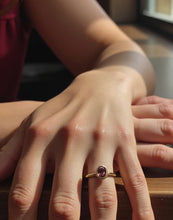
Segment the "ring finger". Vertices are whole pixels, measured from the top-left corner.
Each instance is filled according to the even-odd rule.
[[[94,176],[89,178],[89,202],[90,206],[91,218],[93,220],[114,220],[116,219],[117,207],[117,198],[114,178],[110,177],[104,179],[104,178],[109,172],[113,172],[113,157],[114,153],[110,153],[112,152],[104,149],[106,148],[101,148],[101,146],[97,146],[95,151],[93,153],[88,162],[88,170],[89,174],[92,173],[96,173],[98,177]]]

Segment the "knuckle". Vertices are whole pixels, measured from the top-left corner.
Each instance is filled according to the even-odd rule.
[[[155,145],[152,152],[152,159],[155,161],[164,161],[166,157],[167,153],[167,149],[162,145]]]
[[[34,124],[29,127],[28,132],[29,137],[33,138],[37,138],[41,137],[42,138],[46,138],[50,136],[51,132],[51,130],[49,126],[47,126],[47,124],[43,122],[39,122],[41,123]]]
[[[140,174],[135,174],[135,175],[129,178],[127,182],[127,186],[129,187],[134,191],[143,191],[145,189],[146,185],[146,181],[144,177],[144,175]]]
[[[172,136],[173,134],[173,125],[172,120],[168,119],[164,119],[163,121],[162,119],[161,126],[161,131],[164,137],[165,136]]]
[[[128,143],[128,144],[133,142],[134,137],[132,136],[134,136],[132,132],[133,131],[131,131],[128,129],[123,127],[119,127],[118,129],[118,133],[117,134],[119,139],[123,141],[123,143]]]
[[[160,114],[165,117],[168,118],[172,117],[173,113],[171,112],[173,112],[172,107],[170,104],[166,103],[160,103],[158,106]]]
[[[72,121],[70,122],[62,128],[62,131],[64,135],[67,139],[81,139],[84,135],[85,131],[84,127],[80,122],[76,121]]]
[[[59,218],[64,219],[70,220],[75,219],[76,214],[77,216],[76,207],[76,202],[73,196],[71,195],[70,197],[69,193],[61,193],[61,195],[56,196],[52,202],[51,207],[51,212],[52,216],[59,219]]]
[[[109,129],[106,128],[106,126],[100,126],[96,128],[93,133],[94,137],[95,140],[100,141],[107,141],[112,139],[113,137],[113,132]]]
[[[94,204],[97,209],[111,209],[116,207],[116,199],[115,192],[113,192],[110,190],[103,190],[102,193],[97,194],[97,192],[94,197],[94,203],[96,204]]]
[[[12,207],[13,207],[21,211],[25,211],[28,210],[32,203],[33,199],[31,190],[28,189],[22,186],[17,186],[15,189],[10,192],[9,197],[9,201]]]
[[[148,104],[152,104],[157,102],[158,98],[158,97],[154,95],[152,96],[147,97],[147,100]]]

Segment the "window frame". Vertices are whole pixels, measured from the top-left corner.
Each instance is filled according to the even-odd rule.
[[[165,33],[170,35],[173,36],[173,21],[171,24],[171,22],[159,19],[159,18],[148,16],[142,13],[142,0],[138,0],[138,19],[139,23],[144,25],[148,27],[150,27],[155,30],[161,32],[165,34]],[[172,13],[173,11],[173,0],[172,1]],[[154,3],[155,0],[153,0]],[[150,3],[151,5],[151,2]]]

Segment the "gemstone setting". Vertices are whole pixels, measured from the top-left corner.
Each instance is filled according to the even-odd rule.
[[[107,177],[108,175],[108,173],[106,167],[102,165],[103,166],[100,166],[98,167],[96,176],[99,178],[103,179]]]

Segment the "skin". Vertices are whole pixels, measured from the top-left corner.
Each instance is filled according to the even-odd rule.
[[[39,199],[47,167],[49,167],[49,160],[53,165],[55,170],[50,203],[50,219],[70,219],[79,218],[80,214],[80,196],[81,180],[83,173],[83,167],[86,166],[89,173],[95,171],[95,167],[97,167],[101,164],[107,164],[109,170],[113,170],[113,157],[117,149],[112,146],[107,156],[103,154],[106,143],[110,142],[110,145],[114,145],[115,138],[118,140],[117,147],[119,146],[120,152],[117,158],[121,160],[117,164],[122,167],[121,174],[124,178],[125,185],[132,200],[133,208],[138,208],[133,219],[138,218],[140,209],[143,211],[143,206],[145,206],[148,214],[148,210],[152,213],[148,194],[147,193],[147,186],[136,154],[135,157],[135,141],[132,135],[127,135],[126,144],[121,143],[122,135],[126,138],[126,134],[123,130],[121,122],[122,118],[129,118],[129,112],[125,111],[121,116],[120,121],[115,118],[115,124],[109,121],[107,113],[108,103],[112,103],[112,88],[106,98],[111,97],[106,104],[106,109],[102,98],[100,101],[100,93],[103,88],[103,82],[98,83],[98,89],[93,91],[93,82],[94,72],[88,83],[88,76],[82,75],[82,78],[78,78],[76,82],[59,96],[40,106],[21,126],[10,140],[6,146],[7,150],[12,145],[16,148],[16,152],[20,152],[19,146],[23,145],[23,149],[18,163],[16,169],[9,198],[9,219],[36,219],[37,210],[36,209]],[[95,209],[90,211],[94,219],[98,219],[102,216],[109,219],[116,218],[116,200],[115,187],[113,179],[109,178],[104,181],[102,181],[98,188],[96,179],[90,179],[89,183],[90,195],[90,205],[94,203]],[[134,187],[130,187],[129,182],[134,180],[133,175],[128,169],[130,162],[139,174],[139,178],[143,180],[142,184],[142,195],[139,190]],[[101,193],[103,189],[108,191],[105,203],[109,205],[104,212],[100,207],[102,203]],[[125,153],[120,151],[124,145],[123,151],[129,151],[128,154],[132,157],[130,161],[124,158]],[[122,98],[121,93],[122,83],[117,85],[120,97],[116,102],[121,102]],[[127,133],[134,130],[129,121]],[[131,195],[135,193],[137,201],[145,201],[137,203]],[[111,131],[121,130],[123,131],[115,135]],[[107,122],[109,122],[110,129],[110,133],[107,133]],[[75,173],[69,173],[69,168],[74,168]],[[108,82],[107,89],[112,84],[109,78]],[[65,107],[61,111],[61,101]],[[72,94],[75,94],[76,98],[72,100]],[[127,94],[127,103],[131,104]],[[110,195],[114,195],[111,201],[109,201]],[[130,140],[130,146],[133,146],[132,150],[128,146]],[[68,190],[68,201],[67,199],[66,190]],[[81,94],[76,92],[80,88]],[[88,99],[88,93],[92,91],[92,92]],[[100,154],[97,160],[92,158],[98,156]],[[88,124],[88,119],[93,122]],[[132,174],[126,177],[126,173]],[[97,105],[90,105],[95,102]],[[114,108],[109,109],[113,112]],[[127,107],[122,105],[123,109]],[[72,181],[66,181],[70,178]],[[83,85],[81,89],[79,85]],[[57,113],[58,106],[60,108]],[[82,145],[86,142],[86,146]],[[100,108],[95,107],[100,105]],[[101,158],[102,154],[105,157]],[[100,84],[102,86],[100,91]],[[99,146],[93,148],[92,146]]]
[[[171,132],[172,126],[173,113],[172,108],[173,104],[173,100],[163,98],[155,96],[149,96],[145,98],[142,98],[139,102],[132,106],[132,110],[134,118],[135,130],[135,135],[137,140],[138,154],[139,159],[142,166],[151,167],[157,167],[169,169],[173,169],[173,163],[171,166],[172,156],[173,150],[163,144],[172,144],[172,139],[173,133]],[[29,101],[18,101],[20,102],[2,103],[0,105],[0,119],[1,123],[0,134],[0,149],[6,144],[25,118],[29,116],[37,107],[43,104],[43,102]],[[1,162],[6,162],[6,167],[7,165],[11,166],[11,172],[14,172],[15,166],[16,163],[10,163],[10,158],[4,158],[5,154],[2,148],[0,154],[1,152]],[[2,176],[2,168],[1,170],[1,180],[7,176],[11,175],[6,169]],[[155,155],[159,150],[157,149],[161,149],[162,156],[157,158],[153,158],[152,155]],[[169,129],[165,130],[164,134],[161,132],[165,126],[165,124],[170,125],[166,127]],[[15,156],[16,152],[14,148],[10,153],[10,154]]]
[[[173,114],[172,110],[173,100],[163,98],[155,96],[149,96],[151,97],[146,97],[140,100],[137,105],[133,106],[133,113],[135,117],[135,134],[137,138],[138,144],[138,157],[142,166],[154,167],[158,167],[166,169],[173,169],[173,149],[163,144],[173,144],[172,138],[173,134],[173,123],[172,125]]]
[[[59,219],[76,220],[80,218],[80,202],[81,180],[85,174],[94,172],[99,165],[103,164],[112,172],[115,168],[115,161],[119,167],[133,210],[132,216],[133,220],[153,220],[154,218],[144,174],[138,159],[134,128],[136,123],[133,116],[131,105],[152,92],[154,75],[152,67],[142,50],[132,41],[112,22],[95,1],[91,0],[86,1],[76,0],[61,0],[50,1],[42,0],[25,0],[24,5],[28,18],[54,52],[76,77],[72,84],[58,96],[40,105],[26,117],[4,145],[1,151],[2,164],[1,169],[1,176],[5,175],[5,170],[11,172],[16,164],[15,172],[9,198],[9,220],[30,219],[37,219],[37,208],[46,172],[50,170],[54,170],[54,177],[50,201],[49,214],[49,220]],[[102,181],[91,177],[89,181],[89,191],[91,219],[96,220],[105,219],[109,220],[116,219],[117,200],[115,187],[113,178],[108,178]],[[12,165],[7,164],[3,158],[11,158]]]
[[[138,157],[142,166],[159,167],[173,170],[173,149],[166,146],[164,144],[168,143],[172,144],[171,139],[172,135],[168,132],[165,132],[164,135],[160,132],[164,123],[163,122],[169,121],[171,127],[172,124],[172,109],[173,101],[156,97],[147,97],[149,98],[140,100],[140,105],[136,105],[132,106],[135,124],[135,134],[138,142],[143,141],[143,144],[138,143],[137,145]],[[9,134],[13,133],[23,120],[25,118],[35,109],[44,103],[27,101],[23,102],[7,103],[0,104],[1,130],[1,135],[0,140],[1,146],[0,159],[1,163],[0,174],[1,180],[9,176],[15,169],[19,156],[17,152],[22,150],[22,146],[18,149],[11,143],[10,145],[11,139],[9,138]],[[148,140],[148,137],[151,136],[148,130],[154,123],[156,125],[152,131],[153,140]],[[155,144],[162,138],[162,144]],[[5,142],[9,144],[4,145]],[[50,173],[50,170],[46,171]],[[4,131],[4,126],[6,128]]]

